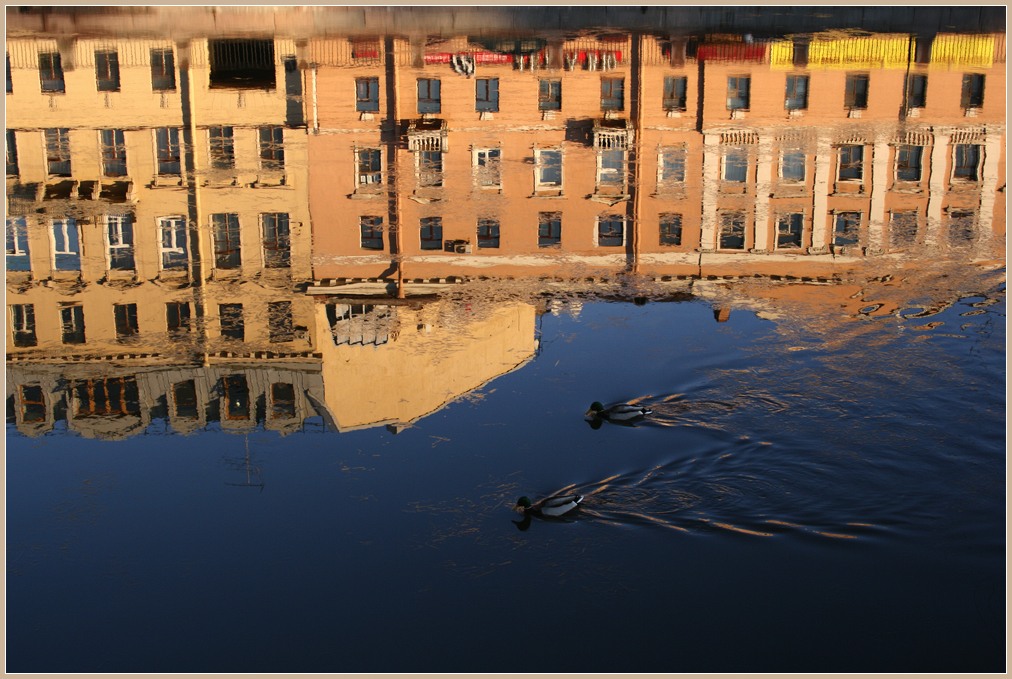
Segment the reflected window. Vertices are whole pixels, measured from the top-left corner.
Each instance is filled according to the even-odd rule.
[[[777,249],[794,249],[801,248],[804,223],[804,213],[789,213],[791,214],[780,215],[777,220],[777,238],[776,245]]]
[[[750,106],[750,76],[732,76],[727,78],[727,87],[726,108],[729,110],[748,110]]]
[[[198,408],[195,380],[187,380],[181,382],[175,383],[172,388],[175,417],[182,419],[198,419]]]
[[[622,111],[624,108],[624,78],[618,77],[607,77],[601,79],[601,111]]]
[[[185,270],[189,262],[187,242],[187,231],[185,219],[181,216],[172,216],[158,218],[158,225],[160,238],[161,260],[161,266],[163,270]]]
[[[376,77],[364,77],[355,79],[356,95],[356,111],[361,112],[379,112],[380,108],[379,95],[379,79]]]
[[[658,180],[660,184],[684,183],[685,179],[685,172],[687,149],[683,146],[674,146],[672,147],[662,147],[659,152],[659,161]]]
[[[6,266],[8,271],[31,271],[27,221],[25,217],[16,217],[6,219]]]
[[[219,269],[238,269],[241,265],[241,241],[238,214],[232,213],[211,214],[211,223],[213,238],[215,262],[215,267]]]
[[[209,156],[212,169],[223,169],[227,170],[234,169],[235,165],[234,142],[234,132],[231,126],[208,127]]]
[[[540,212],[539,217],[538,246],[543,248],[546,247],[558,247],[561,243],[561,212]]]
[[[39,54],[39,68],[41,83],[41,91],[44,93],[61,93],[65,92],[65,83],[61,55],[57,52],[44,52]]]
[[[419,114],[430,113],[441,113],[441,108],[440,79],[421,78],[417,80],[417,110]]]
[[[191,315],[190,310],[190,304],[187,302],[168,302],[166,305],[166,324],[168,332],[175,333],[189,332],[191,327],[190,322]]]
[[[47,170],[49,175],[56,176],[71,176],[71,162],[69,128],[51,128],[44,131],[47,161]]]
[[[478,186],[482,188],[501,188],[501,150],[497,148],[475,148],[472,152],[474,167],[475,179]]]
[[[422,250],[442,250],[443,229],[441,217],[425,217],[420,219],[420,246]]]
[[[562,97],[561,95],[562,83],[561,79],[539,79],[539,89],[538,108],[542,111],[559,111],[562,107]]]
[[[157,174],[162,175],[181,175],[181,156],[179,134],[179,129],[172,127],[156,128],[155,133],[157,164]]]
[[[82,305],[79,304],[75,305],[63,305],[60,310],[60,315],[62,334],[62,342],[65,344],[83,344],[85,341],[85,325]]]
[[[373,250],[384,250],[383,237],[383,218],[380,216],[362,216],[360,219],[360,241],[362,249]]]
[[[627,177],[626,168],[626,151],[610,149],[598,152],[597,190],[606,190],[610,189],[624,191]]]
[[[685,111],[687,102],[687,77],[683,76],[667,76],[664,78],[662,106],[665,111]]]
[[[419,187],[424,187],[435,188],[443,186],[443,151],[420,151],[416,153],[416,169],[417,183]]]
[[[781,155],[781,165],[780,169],[782,181],[790,183],[801,183],[805,181],[806,169],[806,157],[803,151],[797,150],[784,150]]]
[[[22,422],[29,423],[45,422],[47,417],[47,408],[45,400],[43,388],[39,385],[23,385],[20,387],[22,411]]]
[[[151,73],[152,91],[174,91],[176,88],[176,82],[173,50],[170,48],[156,48],[150,50]]]
[[[729,182],[743,183],[747,181],[748,159],[748,155],[745,149],[736,148],[726,150],[723,159],[723,177],[724,181]]]
[[[235,374],[222,377],[222,387],[225,404],[225,415],[228,420],[245,420],[250,418],[250,396],[248,384],[245,376],[241,374]]]
[[[963,247],[971,245],[975,241],[976,235],[975,220],[976,212],[972,210],[962,209],[950,209],[947,214],[946,224],[948,233],[948,242],[951,247]]]
[[[738,212],[725,212],[720,215],[719,248],[726,250],[743,250],[745,247],[745,217],[744,213]]]
[[[982,74],[964,74],[962,79],[961,104],[961,108],[974,108],[983,106],[984,96],[985,76]]]
[[[283,128],[279,126],[266,126],[259,128],[259,144],[261,167],[266,170],[280,171],[284,169],[284,149]]]
[[[244,341],[244,326],[243,305],[240,303],[227,303],[225,304],[219,304],[219,316],[221,337],[240,341]]]
[[[498,219],[488,218],[479,218],[477,221],[477,241],[479,249],[494,249],[500,247],[500,223]]]
[[[290,419],[296,417],[295,400],[295,393],[294,386],[289,383],[273,383],[271,386],[271,419]]]
[[[674,213],[663,213],[659,215],[659,246],[680,246],[682,243],[682,215]]]
[[[861,220],[861,213],[857,212],[842,212],[835,215],[834,234],[834,245],[839,246],[843,246],[856,245],[859,241],[859,232]]]
[[[260,215],[264,256],[264,264],[266,268],[286,268],[291,266],[291,242],[289,213],[266,213]]]
[[[137,335],[139,331],[137,312],[137,305],[133,303],[131,304],[114,304],[114,316],[117,339],[123,339]]]
[[[562,170],[562,151],[557,149],[535,149],[535,155],[536,171],[535,178],[536,189],[561,189],[563,177]]]
[[[603,215],[598,217],[597,242],[598,246],[605,247],[623,246],[625,238],[625,217],[621,215]]]
[[[9,53],[6,53],[6,93],[12,93],[13,91],[12,79],[11,70],[11,63]]]
[[[913,182],[920,181],[922,173],[922,162],[923,148],[919,146],[903,145],[897,148],[896,153],[896,175],[897,181],[908,181]]]
[[[845,107],[849,109],[867,109],[869,86],[869,74],[847,74],[845,84]]]
[[[357,171],[357,186],[361,186],[378,185],[382,183],[381,149],[376,148],[356,149]]]
[[[69,218],[66,219],[51,220],[51,230],[53,246],[53,257],[54,269],[61,271],[81,271],[81,250],[79,226],[75,219]]]
[[[268,321],[269,341],[273,343],[290,342],[294,340],[293,324],[292,301],[277,301],[268,303]]]
[[[963,181],[978,181],[980,177],[979,169],[981,160],[981,147],[978,145],[966,144],[956,144],[954,150],[953,179]]]
[[[106,129],[100,131],[100,138],[103,175],[109,177],[127,176],[127,164],[124,131],[119,129]]]
[[[76,404],[75,418],[130,415],[139,415],[140,409],[136,379],[132,377],[94,379],[75,381],[73,390]]]
[[[910,210],[906,211],[894,211],[890,212],[889,231],[890,247],[896,249],[906,248],[914,245],[917,239],[918,225],[918,214],[917,210]]]
[[[13,335],[13,343],[15,347],[31,347],[37,344],[34,304],[15,304],[9,306],[11,328]]]
[[[475,80],[475,110],[479,112],[499,112],[499,78],[480,78]]]
[[[15,131],[11,129],[6,129],[6,176],[17,176],[19,173],[19,169]]]
[[[115,270],[132,271],[135,267],[133,230],[132,218],[125,215],[121,216],[109,215],[106,218],[106,237],[108,250],[109,268]]]
[[[808,96],[809,76],[805,75],[790,75],[786,77],[785,94],[785,110],[803,110],[808,108]]]
[[[96,84],[98,92],[118,92],[120,89],[120,74],[118,54],[115,50],[102,50],[95,52]]]
[[[272,90],[276,88],[275,47],[272,39],[210,39],[207,44],[210,65],[209,84],[210,88],[231,88]]]
[[[863,155],[864,147],[861,145],[847,145],[839,147],[839,167],[838,178],[842,181],[860,181],[863,177]]]
[[[927,75],[921,74],[911,74],[907,80],[906,108],[923,108],[926,104]]]

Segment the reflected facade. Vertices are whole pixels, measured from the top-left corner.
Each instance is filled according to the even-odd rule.
[[[345,430],[382,425],[398,430],[531,359],[537,351],[536,320],[552,293],[669,299],[675,294],[705,295],[704,282],[760,279],[802,290],[829,306],[840,298],[805,283],[833,284],[842,295],[852,281],[949,260],[967,265],[1005,262],[1005,34],[938,34],[668,35],[615,31],[560,35],[317,35],[158,39],[9,37],[7,43],[7,420],[29,436],[63,428],[97,438],[118,438],[160,427],[183,433],[213,425],[239,432],[260,426],[287,432],[314,425]],[[470,307],[453,298],[489,278],[519,291],[513,298]]]

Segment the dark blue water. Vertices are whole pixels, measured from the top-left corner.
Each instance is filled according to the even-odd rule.
[[[58,433],[30,440],[7,428],[7,667],[9,671],[178,672],[384,671],[907,672],[1004,670],[1005,308],[1003,284],[926,317],[764,319],[737,309],[726,323],[716,323],[709,303],[585,303],[579,314],[546,314],[539,320],[540,348],[535,360],[394,435],[381,427],[345,433],[145,435],[121,441],[95,441]],[[519,495],[543,496],[571,486],[586,496],[585,506],[565,521],[538,521],[519,531],[511,507]],[[590,428],[581,415],[594,400],[642,402],[656,412],[641,426]]]

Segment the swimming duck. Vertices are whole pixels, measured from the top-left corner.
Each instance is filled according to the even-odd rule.
[[[526,496],[519,497],[515,506],[516,510],[523,513],[527,516],[532,515],[552,517],[559,517],[575,509],[584,499],[583,495],[573,494],[567,494],[550,497],[534,503]]]
[[[587,421],[593,421],[606,420],[614,422],[626,422],[639,419],[654,412],[646,407],[623,403],[614,405],[606,408],[599,402],[594,402],[584,416]]]

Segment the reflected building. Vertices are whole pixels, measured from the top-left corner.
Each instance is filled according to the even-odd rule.
[[[1005,262],[1005,34],[814,34],[765,37],[703,33],[657,35],[616,30],[523,35],[327,35],[318,31],[260,38],[238,30],[214,37],[175,39],[10,37],[7,42],[7,419],[28,435],[64,428],[93,437],[116,438],[168,426],[180,433],[213,426],[241,432],[259,426],[290,432],[319,421],[339,431],[384,424],[398,431],[536,355],[536,319],[557,279],[570,295],[663,300],[709,296],[707,281],[822,282],[850,294],[846,279],[944,260]],[[513,300],[462,307],[450,293],[484,279],[519,281]]]

